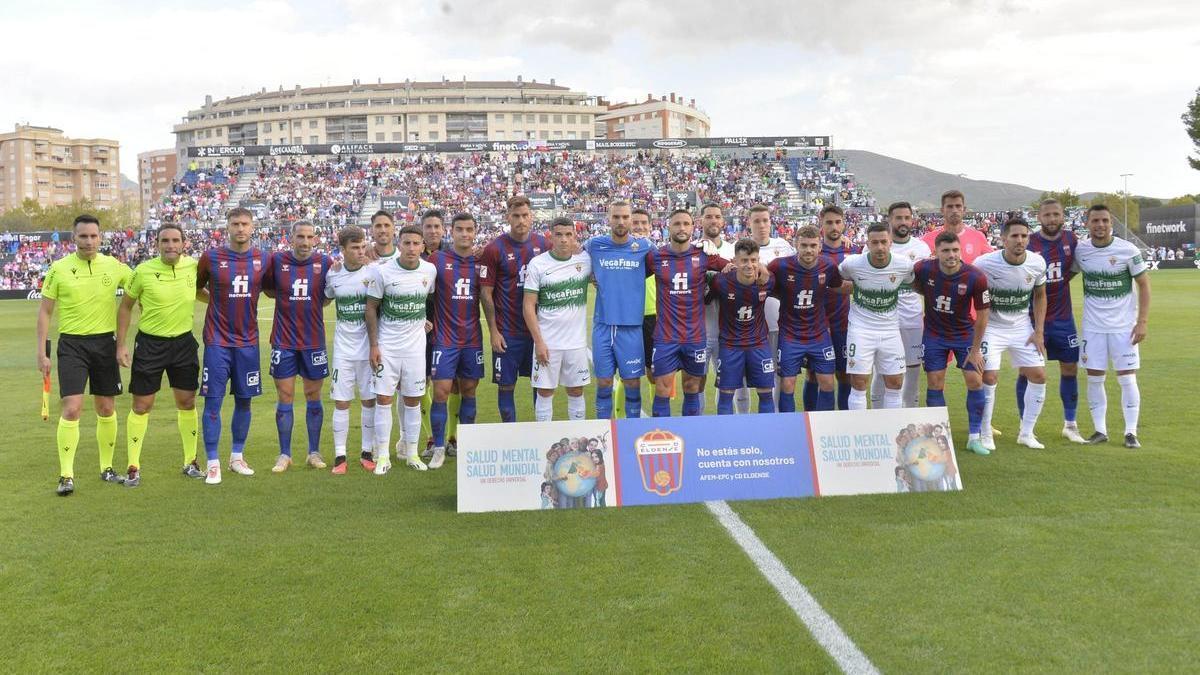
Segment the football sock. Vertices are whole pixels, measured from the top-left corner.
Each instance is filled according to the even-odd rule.
[[[851,388],[848,398],[848,409],[853,410],[862,410],[867,408],[867,394],[866,390],[860,390]]]
[[[880,409],[886,407],[884,401],[886,386],[882,376],[876,371],[872,376],[869,392],[869,400],[871,409]]]
[[[641,391],[640,382],[632,387],[623,386],[621,390],[624,394],[624,409],[626,418],[632,419],[641,417]]]
[[[206,397],[204,401],[204,408],[202,424],[206,457],[207,461],[215,461],[219,459],[218,452],[218,447],[221,430],[221,410],[224,398]]]
[[[291,440],[294,421],[294,410],[292,404],[277,403],[276,420],[280,451],[281,454],[291,457]]]
[[[1024,406],[1024,412],[1021,419],[1020,434],[1023,436],[1032,434],[1043,407],[1045,398],[1046,386],[1044,382],[1040,384],[1029,382],[1026,387]]]
[[[943,389],[935,389],[929,388],[926,392],[926,407],[945,407],[946,403]]]
[[[576,396],[567,395],[567,411],[569,420],[583,420],[586,416],[586,402],[584,394]],[[611,414],[611,402],[610,404],[610,416]]]
[[[148,427],[149,413],[137,414],[131,409],[127,416],[127,457],[129,466],[140,468],[140,455],[143,443]]]
[[[885,388],[883,399],[883,408],[888,409],[899,409],[902,405],[902,389],[895,389]]]
[[[350,413],[349,409],[340,409],[335,406],[332,415],[332,427],[335,455],[342,456],[346,455],[346,450],[349,428],[349,421]]]
[[[733,399],[735,394],[731,391],[718,391],[717,410],[717,415],[729,415],[734,413],[734,406]]]
[[[779,412],[784,413],[795,412],[795,394],[781,391],[779,401]]]
[[[553,396],[543,396],[535,393],[535,421],[542,422],[552,421],[553,417]]]
[[[695,416],[700,415],[702,411],[703,401],[702,394],[698,392],[689,394],[685,392],[682,413],[685,416]]]
[[[816,410],[817,394],[819,387],[816,381],[806,381],[803,383],[802,396],[802,403],[805,411],[811,411]]]
[[[445,447],[446,441],[446,429],[448,414],[448,406],[446,401],[434,401],[430,408],[429,417],[434,447]]]
[[[771,413],[775,413],[775,405],[773,396],[773,392],[758,393],[758,401],[757,412],[760,414]]]
[[[1016,399],[1018,411],[1018,418],[1024,420],[1025,393],[1028,385],[1028,379],[1022,375],[1018,375],[1016,382]]]
[[[108,416],[97,416],[96,437],[98,443],[100,463],[102,470],[113,466],[113,460],[115,452],[115,446],[117,435],[117,421],[115,413]]]
[[[596,391],[596,401],[595,405],[596,419],[611,419],[613,410],[613,387],[609,386],[605,387],[597,386]]]
[[[447,438],[455,438],[459,421],[460,419],[462,402],[463,398],[461,394],[452,392],[449,397],[448,401],[446,434]]]
[[[671,416],[670,401],[670,397],[655,395],[652,406],[652,416],[657,417],[667,417]]]
[[[1092,375],[1088,374],[1088,405],[1093,421],[1095,431],[1107,435],[1106,415],[1107,411],[1107,396],[1105,386],[1106,375]]]
[[[251,398],[235,398],[235,406],[231,426],[232,448],[231,459],[242,459],[243,454],[251,422]]]
[[[79,439],[79,420],[67,420],[60,417],[57,429],[57,446],[60,463],[60,475],[64,477],[73,478],[73,465]]]
[[[910,366],[905,371],[902,389],[902,406],[910,408],[919,407],[919,402],[920,376],[921,370],[920,366]]]
[[[198,417],[196,408],[188,410],[177,410],[177,425],[182,445],[185,465],[197,460],[197,433]]]
[[[966,405],[968,417],[968,422],[969,434],[979,437],[983,432],[983,416],[986,405],[986,393],[981,387],[980,389],[968,390],[966,398]]]
[[[322,400],[308,401],[306,405],[306,425],[308,436],[308,454],[319,453],[324,417],[324,409]]]
[[[373,409],[374,415],[374,432],[373,436],[375,455],[379,460],[390,456],[390,438],[393,421],[391,403],[385,404],[377,402]]]
[[[475,396],[467,397],[463,396],[461,400],[457,416],[460,423],[467,424],[474,424],[476,419],[477,411],[477,400]]]
[[[373,401],[371,406],[362,406],[360,423],[362,436],[361,443],[361,450],[364,452],[369,452],[373,453],[375,448],[374,438],[375,432],[375,407]]]
[[[749,412],[750,408],[750,388],[740,388],[734,392],[734,409],[737,414],[745,414]]]
[[[992,421],[997,385],[990,385],[984,384],[982,390],[984,392],[985,400],[983,414],[981,424],[981,434],[986,435],[991,435]]]
[[[1077,418],[1078,396],[1078,380],[1077,376],[1062,376],[1059,383],[1059,392],[1063,403],[1064,413],[1064,421],[1071,423],[1075,423]]]
[[[403,418],[403,423],[404,445],[407,457],[413,457],[417,455],[417,448],[422,429],[422,416],[421,405],[419,404],[412,406],[404,405]]]
[[[1137,434],[1140,411],[1140,393],[1135,374],[1118,375],[1118,382],[1121,388],[1122,405],[1126,434]]]
[[[498,409],[502,422],[508,423],[516,421],[516,413],[514,391],[501,389],[497,393]]]
[[[835,402],[835,393],[832,389],[827,391],[818,389],[816,400],[816,411],[830,411],[834,410]]]
[[[845,410],[850,409],[849,400],[852,389],[853,389],[849,382],[842,383],[840,381],[837,386],[838,406],[838,410]]]

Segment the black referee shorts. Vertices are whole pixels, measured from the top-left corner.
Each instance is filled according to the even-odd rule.
[[[653,349],[654,343],[654,334],[656,327],[657,319],[656,315],[645,315],[643,321],[644,361],[647,373],[651,373]]]
[[[190,332],[179,336],[167,338],[154,336],[139,332],[136,337],[132,362],[130,392],[138,397],[157,393],[161,389],[162,374],[166,372],[170,386],[175,389],[195,392],[199,387],[199,374],[198,343]]]
[[[122,394],[122,385],[116,355],[116,344],[113,332],[93,335],[82,335],[60,334],[57,346],[58,373],[60,397],[84,394],[86,384],[93,396],[116,396]]]

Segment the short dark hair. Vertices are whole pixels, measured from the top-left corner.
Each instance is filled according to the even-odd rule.
[[[944,230],[935,237],[934,245],[935,252],[943,243],[959,243],[959,238],[956,233]]]
[[[426,219],[432,218],[436,218],[444,224],[445,220],[444,212],[440,209],[432,208],[425,211],[420,218],[420,222],[423,224]]]
[[[452,217],[451,224],[452,229],[455,223],[465,221],[469,221],[475,224],[476,222],[475,218],[469,213],[465,212],[459,212]]]
[[[632,210],[632,215],[642,215],[646,216],[649,221],[651,218],[650,213],[644,208],[639,207]]]
[[[793,237],[794,239],[799,238],[820,238],[820,231],[815,225],[809,224],[805,224],[796,228]]]
[[[944,207],[946,200],[955,198],[963,200],[965,206],[965,195],[960,191],[956,189],[952,189],[942,193],[940,203]]]
[[[1001,230],[1001,234],[1006,234],[1012,227],[1023,226],[1028,229],[1032,229],[1027,221],[1022,217],[1018,215],[1015,215],[1008,218],[1004,223]]]
[[[912,214],[913,209],[910,203],[906,201],[897,201],[889,205],[887,211],[887,215],[890,216],[895,210],[900,209],[908,209]]]
[[[844,210],[835,205],[827,205],[821,209],[818,215],[818,221],[822,221],[827,213],[833,213],[844,217]]]
[[[86,223],[95,224],[99,229],[100,225],[100,220],[95,216],[84,213],[85,214],[80,214],[73,220],[73,231],[79,224]]]
[[[164,230],[175,230],[179,232],[181,239],[186,239],[182,226],[177,223],[171,222],[165,222],[160,225],[155,238],[157,240],[161,235]]]
[[[1051,206],[1055,205],[1062,206],[1061,202],[1055,198],[1048,198],[1041,201],[1039,205],[1039,210],[1043,207]]]
[[[573,232],[575,229],[575,223],[569,218],[560,216],[553,219],[549,224],[548,229],[552,230],[556,227],[562,226],[569,227]]]
[[[403,235],[408,234],[412,234],[424,239],[424,234],[422,229],[416,225],[407,225],[402,227],[397,234],[397,239],[402,238]]]
[[[394,218],[391,212],[386,210],[380,209],[372,215],[370,223],[374,224],[375,220],[380,217],[385,217],[390,221],[394,223]]]
[[[1108,206],[1102,203],[1098,203],[1090,206],[1087,211],[1087,216],[1090,221],[1090,214],[1095,211],[1111,212]]]
[[[617,199],[609,203],[608,208],[610,211],[614,208],[621,207],[627,207],[632,208],[632,205],[627,200],[621,199]]]
[[[506,212],[511,212],[517,208],[523,207],[531,207],[531,203],[528,197],[521,195],[517,195],[508,199],[506,203]]]
[[[249,217],[252,221],[254,217],[253,212],[247,208],[239,206],[229,210],[226,215],[227,222],[235,217],[244,216]]]
[[[365,232],[362,228],[352,225],[346,227],[339,231],[338,236],[339,246],[343,248],[350,244],[365,240]]]
[[[687,214],[689,217],[689,219],[695,221],[690,210],[685,208],[674,208],[668,216],[668,220],[673,219],[675,215],[680,214]]]
[[[763,204],[756,204],[748,209],[748,214],[751,214],[759,212],[765,212],[770,213],[770,208]]]
[[[707,209],[714,208],[723,213],[723,209],[718,203],[712,202],[705,202],[700,209],[700,213],[702,216]]]
[[[759,245],[751,238],[746,237],[738,240],[735,245],[734,250],[735,255],[742,254],[751,254],[758,253],[760,249]]]
[[[878,222],[869,225],[866,230],[867,235],[873,234],[879,232],[890,233],[890,229],[886,223]]]

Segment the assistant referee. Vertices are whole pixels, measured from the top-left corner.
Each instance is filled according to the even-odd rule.
[[[60,463],[60,475],[57,494],[65,496],[74,492],[73,465],[79,439],[79,425],[85,386],[89,384],[97,417],[96,431],[102,480],[119,484],[124,480],[111,468],[117,434],[117,421],[114,412],[115,396],[121,393],[121,381],[116,355],[115,329],[117,308],[116,290],[127,285],[132,272],[126,264],[99,252],[101,240],[98,218],[82,213],[74,219],[73,240],[77,251],[51,264],[45,278],[37,324],[37,365],[42,375],[49,375],[53,364],[44,349],[55,307],[59,307],[58,375],[61,404],[61,414],[57,431],[57,446]]]
[[[117,358],[122,367],[132,367],[129,389],[133,397],[133,406],[127,417],[128,470],[125,485],[133,488],[140,484],[140,454],[148,428],[149,414],[161,385],[164,371],[173,390],[177,411],[177,423],[184,456],[183,476],[202,479],[205,475],[197,463],[197,416],[195,400],[199,384],[198,344],[192,333],[198,261],[184,254],[186,246],[182,228],[176,223],[161,224],[156,237],[158,257],[144,261],[134,271],[117,316]],[[132,359],[126,346],[134,305],[142,306]]]

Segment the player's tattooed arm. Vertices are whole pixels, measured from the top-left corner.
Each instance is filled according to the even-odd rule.
[[[378,319],[380,299],[372,297],[367,297],[367,307],[364,316],[370,348],[370,355],[369,357],[372,368],[378,368],[381,363],[381,353],[378,342]]]
[[[1046,285],[1035,286],[1033,293],[1033,331],[1027,342],[1035,347],[1041,354],[1045,355],[1044,334],[1044,327],[1047,304]]]

